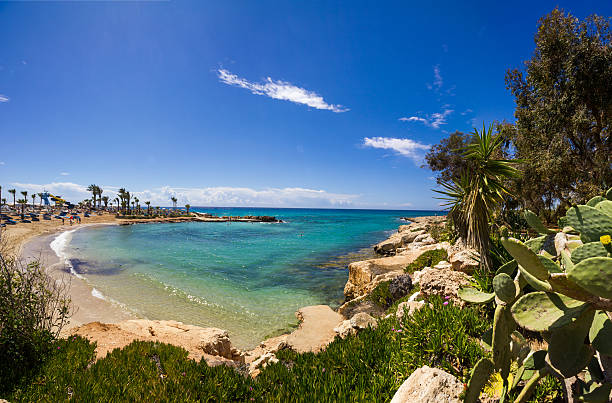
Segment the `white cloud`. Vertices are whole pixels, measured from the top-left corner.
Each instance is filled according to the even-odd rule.
[[[363,145],[369,147],[392,150],[401,155],[411,158],[415,163],[420,164],[423,158],[424,151],[430,150],[430,145],[420,143],[411,139],[394,138],[384,137],[374,137],[370,138],[366,137],[364,140]]]
[[[67,172],[61,172],[60,175],[63,176],[68,176],[71,174]]]
[[[10,98],[4,95],[0,94],[0,102],[9,102]]]
[[[131,191],[131,194],[139,199],[141,204],[149,200],[153,206],[167,206],[171,205],[170,197],[177,197],[179,206],[189,203],[193,206],[216,206],[229,207],[233,206],[262,207],[352,207],[360,195],[333,193],[322,190],[307,189],[298,187],[256,189],[236,187],[180,188],[166,186],[149,190]],[[56,182],[45,184],[12,183],[14,187],[35,192],[41,192],[45,190],[55,195],[60,195],[67,200],[75,202],[91,198],[91,193],[87,191],[86,186],[68,182]],[[119,187],[108,185],[99,185],[104,191],[102,196],[108,196],[111,200],[115,198]]]
[[[5,162],[4,161],[0,161],[0,166],[5,165]]]
[[[437,129],[442,125],[446,124],[448,116],[455,111],[452,109],[443,109],[443,112],[429,114],[424,117],[415,116],[398,118],[400,121],[411,122],[420,122],[432,128]]]
[[[314,92],[292,85],[291,83],[279,80],[274,80],[269,77],[262,83],[256,83],[250,82],[243,78],[241,78],[225,69],[218,69],[218,76],[220,81],[226,84],[236,86],[247,89],[254,94],[267,96],[275,99],[284,100],[309,106],[317,109],[328,110],[338,113],[350,110],[340,105],[329,104],[324,101],[323,97]]]
[[[437,66],[434,66],[434,84],[433,82],[434,87],[438,89],[438,90],[442,87],[443,83],[443,81],[440,71],[439,65],[435,65]]]

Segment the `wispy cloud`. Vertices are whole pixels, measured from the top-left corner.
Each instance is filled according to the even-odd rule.
[[[435,65],[434,67],[433,65],[433,74],[434,76],[433,83],[427,83],[426,85],[429,90],[433,90],[437,93],[439,93],[443,84],[443,78],[442,78],[439,65]]]
[[[150,201],[155,206],[166,206],[171,205],[170,197],[177,197],[179,205],[190,204],[194,206],[240,206],[299,207],[351,207],[359,199],[360,195],[335,193],[324,190],[311,189],[296,187],[256,189],[243,187],[180,188],[176,187],[167,186],[158,188],[136,191],[132,191],[132,195],[138,197],[141,202]],[[42,184],[12,183],[15,187],[36,192],[41,192],[45,190],[74,202],[92,197],[86,186],[69,182],[52,182],[54,183]],[[101,185],[105,194],[114,200],[119,187],[110,185]]]
[[[442,125],[446,124],[448,116],[452,114],[455,110],[447,108],[440,112],[429,114],[424,117],[418,116],[403,117],[399,118],[400,121],[411,122],[419,122],[424,124],[437,130]]]
[[[8,96],[0,94],[0,102],[9,102],[10,100],[10,98]]]
[[[416,164],[420,164],[423,158],[424,152],[430,149],[431,145],[423,144],[414,140],[405,138],[375,137],[370,138],[366,137],[363,142],[364,146],[375,148],[392,150],[401,155],[411,158]]]
[[[5,164],[5,162],[4,161],[0,161],[0,166],[6,165]]]
[[[67,172],[61,172],[60,175],[63,176],[68,176],[71,174]]]
[[[234,74],[224,69],[218,69],[218,76],[220,81],[226,84],[247,89],[254,94],[267,96],[271,98],[288,101],[309,106],[316,109],[329,110],[338,113],[345,112],[349,110],[341,105],[329,104],[321,96],[316,93],[294,85],[288,82],[273,79],[269,77],[262,83],[251,82]]]

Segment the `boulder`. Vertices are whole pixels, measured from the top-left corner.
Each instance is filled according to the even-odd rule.
[[[453,270],[461,271],[467,273],[471,273],[477,268],[479,264],[476,259],[479,255],[475,250],[471,249],[466,249],[456,252],[449,256],[449,261]]]
[[[347,299],[353,299],[366,294],[372,290],[379,283],[383,281],[390,280],[404,273],[403,269],[417,257],[412,254],[408,254],[361,261],[351,263],[348,265],[349,273],[349,277],[344,289],[344,293]]]
[[[367,314],[362,312],[355,315],[350,319],[350,324],[353,328],[358,329],[364,329],[368,327],[376,328],[378,322],[371,316]]]
[[[424,232],[426,231],[422,231],[421,233],[414,238],[413,242],[421,242],[426,239],[432,237],[427,233]]]
[[[404,274],[396,277],[390,281],[389,286],[389,291],[394,300],[400,299],[409,293],[412,287],[412,281],[410,275]]]
[[[397,310],[396,315],[397,319],[401,321],[405,316],[409,316],[413,314],[416,310],[420,309],[425,305],[424,301],[407,301],[399,304]]]
[[[338,309],[338,313],[342,315],[345,318],[350,318],[356,314],[362,312],[364,312],[374,317],[378,317],[385,313],[382,307],[368,299],[366,294],[359,297],[349,301],[342,305]]]
[[[433,267],[436,269],[441,270],[447,270],[452,269],[452,264],[446,261],[441,261]]]
[[[333,330],[337,333],[337,335],[343,339],[350,335],[354,334],[356,333],[356,329],[351,325],[351,321],[350,320],[346,320],[342,322]]]
[[[440,369],[423,366],[412,373],[403,383],[393,397],[390,403],[411,403],[415,402],[424,403],[459,403],[463,400],[460,397],[464,389],[463,384],[454,376]]]
[[[471,277],[464,272],[449,270],[439,270],[430,268],[426,268],[421,271],[420,280],[420,292],[422,297],[426,298],[432,295],[438,295],[444,297],[449,297],[456,305],[463,306],[466,303],[457,296],[457,291],[461,285],[471,285]]]

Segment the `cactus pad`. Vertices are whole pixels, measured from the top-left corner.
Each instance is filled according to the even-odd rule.
[[[506,303],[510,303],[515,299],[516,295],[516,286],[513,280],[509,275],[504,273],[500,273],[494,277],[493,282],[493,286],[496,296],[502,301]]]
[[[494,299],[495,295],[494,293],[485,293],[471,287],[460,287],[457,292],[458,297],[467,302],[471,303],[480,304],[484,304],[490,302]]]
[[[511,309],[513,317],[520,326],[528,330],[541,332],[546,331],[550,331],[570,324],[573,320],[581,315],[589,307],[588,303],[578,301],[563,295],[549,292],[532,292],[534,293],[525,294],[514,303]]]
[[[576,264],[588,258],[595,257],[603,257],[607,256],[607,251],[600,241],[595,242],[591,242],[584,244],[572,251],[571,257],[572,263]]]
[[[568,219],[569,224],[580,232],[582,238],[588,242],[597,242],[602,235],[612,234],[612,217],[600,210],[596,208],[584,205],[579,205],[569,209],[566,215]]]
[[[529,226],[539,233],[542,234],[550,234],[554,232],[550,230],[545,227],[542,223],[537,215],[531,211],[530,210],[526,210],[524,214],[524,216]]]
[[[589,339],[596,350],[607,355],[612,355],[612,322],[606,313],[602,311],[597,311],[593,320],[589,333]]]
[[[607,200],[602,196],[596,196],[592,198],[586,203],[587,206],[594,207],[599,203],[602,201]]]
[[[591,308],[582,313],[576,320],[568,325],[553,331],[549,343],[547,363],[565,378],[577,375],[589,362],[593,354],[593,350],[591,346],[584,343],[586,337],[589,332],[595,311]]]
[[[606,257],[594,257],[583,260],[572,268],[568,270],[567,274],[569,279],[585,290],[600,297],[612,299],[612,258]]]
[[[538,255],[538,257],[543,266],[547,269],[549,273],[558,273],[562,272],[562,271],[559,265],[557,265],[554,261],[547,257],[542,255]]]
[[[492,346],[493,350],[493,360],[496,369],[500,371],[503,380],[508,378],[512,357],[510,348],[511,336],[516,327],[516,324],[510,312],[510,306],[506,305],[497,305],[494,316],[493,334],[492,338],[493,342]]]
[[[548,234],[550,235],[545,235],[527,240],[524,244],[530,249],[537,254],[543,250],[554,256],[556,252],[554,244],[554,234]]]
[[[533,276],[521,266],[518,267],[521,273],[522,279],[528,284],[536,290],[539,291],[552,292],[552,286],[546,281],[542,281]]]
[[[600,202],[594,207],[597,209],[612,217],[612,201],[608,200],[604,200]]]
[[[563,267],[566,271],[574,266],[573,260],[572,262],[571,256],[566,250],[562,250],[560,254],[561,262],[563,266]]]
[[[516,270],[518,265],[515,259],[511,261],[504,264],[496,271],[496,275],[502,273],[504,273],[510,276],[512,276],[515,271]]]
[[[612,200],[612,188],[610,188],[606,193],[606,199],[608,200]]]
[[[537,255],[523,243],[517,240],[510,238],[500,240],[506,249],[515,259],[520,266],[520,267],[539,280],[545,281],[549,275],[549,271],[543,265]]]
[[[494,365],[490,358],[483,358],[477,362],[472,371],[463,402],[469,403],[473,403],[477,402],[480,395],[480,392],[494,371]]]

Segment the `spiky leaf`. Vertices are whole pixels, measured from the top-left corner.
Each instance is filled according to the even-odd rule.
[[[477,402],[482,389],[494,371],[494,365],[490,358],[483,358],[477,362],[472,371],[463,402],[472,403]]]
[[[493,282],[493,287],[496,295],[500,300],[504,302],[509,303],[515,299],[516,293],[516,286],[512,278],[508,275],[504,273],[500,273],[494,277]]]
[[[589,331],[589,339],[596,350],[607,355],[612,355],[612,322],[604,311],[598,311],[596,313]]]
[[[612,217],[600,210],[586,205],[579,205],[569,209],[566,215],[568,219],[569,224],[580,232],[582,238],[589,242],[594,242],[599,240],[602,235],[612,234]]]
[[[567,272],[569,279],[585,290],[595,295],[605,298],[612,299],[612,258],[606,257],[593,257],[581,261]]]
[[[520,266],[521,267],[539,280],[545,281],[548,278],[549,274],[548,270],[543,265],[537,255],[524,244],[517,240],[509,238],[500,240],[506,249],[515,259]]]
[[[575,265],[576,264],[588,258],[595,257],[603,257],[607,256],[608,252],[607,251],[601,242],[597,241],[598,242],[591,242],[584,244],[573,251],[572,250],[571,259]]]
[[[480,304],[484,304],[490,302],[494,299],[495,295],[494,293],[485,293],[471,287],[460,287],[457,292],[458,297],[467,302],[471,303]]]
[[[553,330],[567,325],[582,314],[589,307],[588,303],[578,301],[563,295],[549,292],[539,292],[539,291],[524,295],[515,302],[512,307],[512,314],[517,323],[522,327],[528,330],[541,332]]]
[[[591,308],[586,310],[574,321],[568,325],[557,329],[552,332],[549,344],[547,361],[551,367],[565,378],[574,376],[584,369],[589,362],[593,354],[592,347],[584,343],[586,337],[589,332],[595,311]]]

